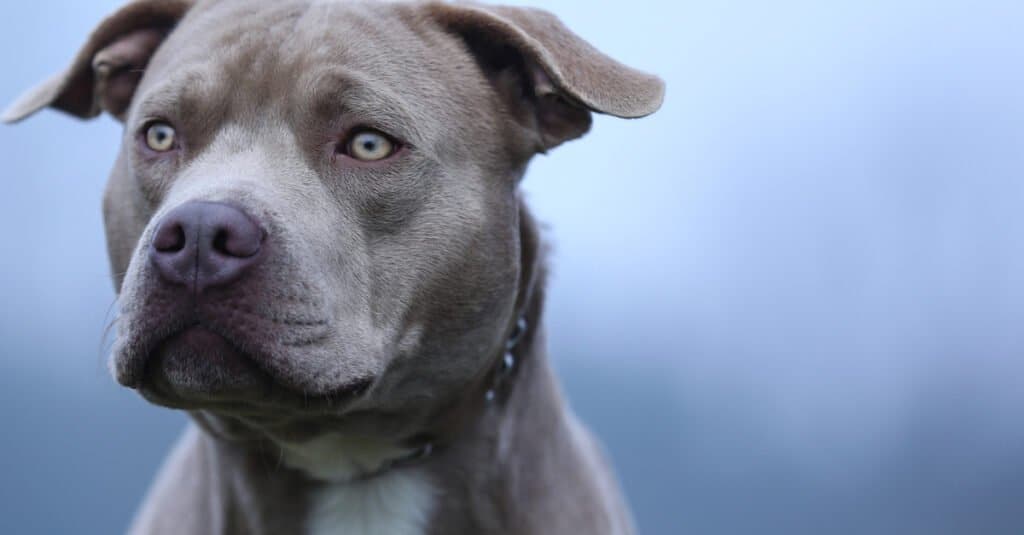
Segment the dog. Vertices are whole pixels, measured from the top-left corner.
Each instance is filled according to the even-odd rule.
[[[85,119],[107,112],[125,125],[122,146],[104,194],[103,210],[110,263],[120,308],[110,366],[115,379],[153,403],[189,412],[192,422],[169,456],[130,528],[134,534],[633,534],[633,521],[600,446],[567,407],[547,360],[542,323],[545,248],[517,187],[531,158],[588,132],[593,112],[628,118],[644,117],[660,108],[665,88],[660,79],[620,64],[589,45],[546,11],[465,3],[372,3],[325,0],[134,0],[101,22],[67,69],[28,92],[3,113],[4,122],[17,122],[48,106]]]

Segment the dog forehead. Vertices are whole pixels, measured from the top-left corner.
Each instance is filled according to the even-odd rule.
[[[312,117],[340,116],[340,110],[362,118],[372,117],[375,124],[410,142],[429,142],[441,133],[472,122],[472,128],[493,128],[491,120],[465,113],[467,109],[488,107],[488,87],[460,42],[431,23],[421,4],[322,0],[208,0],[200,3],[184,18],[153,59],[139,92],[141,102],[154,101],[199,117],[227,119],[283,113],[301,125]]]
[[[234,83],[257,81],[265,85],[307,83],[322,77],[318,73],[342,67],[391,82],[391,90],[416,87],[417,78],[437,75],[452,63],[451,53],[459,49],[453,39],[444,39],[439,31],[432,33],[417,4],[382,2],[353,2],[341,0],[207,0],[194,7],[177,28],[160,52],[172,63],[193,68],[204,65]]]

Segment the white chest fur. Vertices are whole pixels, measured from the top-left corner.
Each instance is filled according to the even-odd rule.
[[[282,460],[288,466],[304,471],[309,475],[320,480],[337,482],[355,479],[361,476],[377,472],[396,459],[400,459],[412,454],[414,450],[399,448],[390,442],[370,437],[347,436],[333,433],[328,433],[308,441],[300,443],[282,443]]]
[[[434,490],[425,473],[413,468],[389,472],[367,480],[333,483],[324,488],[314,497],[309,519],[307,521],[308,535],[424,535],[434,501]]]

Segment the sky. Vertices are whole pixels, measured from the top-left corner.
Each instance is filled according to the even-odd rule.
[[[1021,419],[1024,338],[1017,323],[1024,315],[1024,40],[1024,4],[1015,1],[725,1],[710,2],[550,2],[542,4],[600,50],[631,66],[662,76],[668,88],[663,109],[641,121],[597,117],[590,135],[535,159],[522,186],[552,248],[548,325],[551,354],[575,409],[606,443],[644,533],[1024,533],[1024,424]],[[122,528],[184,417],[150,406],[109,380],[104,362],[114,298],[108,274],[99,208],[103,184],[115,157],[121,128],[109,117],[85,123],[48,110],[18,126],[0,128],[0,228],[4,228],[0,280],[0,402],[11,408],[10,434],[0,445],[0,525],[2,532],[52,532],[75,526],[102,533]],[[0,21],[0,105],[65,65],[97,21],[119,2],[40,0],[10,3]],[[54,501],[68,505],[67,515],[48,515]]]

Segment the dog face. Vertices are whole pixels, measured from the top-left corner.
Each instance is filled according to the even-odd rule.
[[[437,34],[432,47],[403,18],[415,15],[387,5],[275,3],[254,11],[248,1],[203,4],[191,11],[155,54],[126,114],[122,161],[105,204],[116,234],[124,189],[135,188],[147,207],[134,250],[114,263],[127,274],[122,285],[120,335],[112,358],[116,378],[161,404],[249,403],[271,384],[307,398],[347,399],[351,390],[373,387],[355,401],[400,412],[438,390],[436,383],[421,389],[419,376],[463,381],[480,372],[481,355],[492,355],[510,318],[519,268],[513,166],[523,162],[523,149],[502,141],[510,137],[492,116],[474,117],[471,111],[498,105],[455,42]],[[170,218],[197,202],[231,206],[260,234],[259,250],[238,275],[221,284],[211,272],[232,269],[217,264],[203,270],[202,245],[181,247],[189,262],[184,277],[168,274],[156,242],[169,223],[195,233],[244,232],[230,227],[193,230],[195,219],[219,217],[211,210]],[[387,369],[411,368],[399,383],[383,380]],[[164,130],[170,150],[153,150],[151,137]]]
[[[16,121],[47,105],[87,118],[105,110],[124,122],[122,146],[105,194],[104,209],[109,252],[122,310],[110,366],[117,380],[156,403],[230,418],[275,437],[371,419],[377,430],[399,436],[412,432],[434,406],[455,395],[489,368],[514,320],[521,265],[519,180],[531,156],[587,132],[591,110],[632,118],[655,111],[663,91],[660,81],[603,57],[545,12],[469,5],[227,0],[198,2],[150,0],[131,3],[99,26],[70,69],[24,96],[4,117]]]

